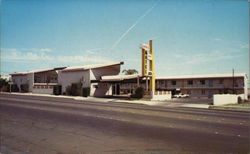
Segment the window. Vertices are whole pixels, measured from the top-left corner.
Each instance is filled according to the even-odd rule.
[[[202,95],[205,95],[205,90],[203,90],[201,91]]]
[[[224,82],[223,78],[222,80],[221,78],[219,81],[219,84],[223,84]]]
[[[172,82],[172,85],[176,85],[176,81],[174,79]]]
[[[202,85],[205,85],[205,80],[200,80],[200,84]]]
[[[193,85],[193,80],[188,80],[188,85]]]
[[[163,85],[164,84],[164,80],[160,81],[160,84]]]
[[[189,94],[190,96],[191,92],[190,89],[189,91],[188,89],[187,94]]]

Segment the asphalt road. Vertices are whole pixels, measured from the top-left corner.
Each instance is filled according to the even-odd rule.
[[[81,100],[75,100],[64,98],[57,98],[33,96],[25,96],[5,94],[0,94],[1,140],[1,152],[4,154],[11,153],[44,153],[48,154],[53,153],[61,154],[86,153],[96,154],[103,153],[121,154],[134,153],[146,154],[171,153],[216,153],[220,154],[227,153],[238,153],[242,154],[250,152],[250,112],[244,112],[220,111],[214,110],[183,108],[169,108],[136,104],[105,102],[89,102]]]

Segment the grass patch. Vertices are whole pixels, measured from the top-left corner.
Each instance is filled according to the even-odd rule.
[[[229,106],[242,107],[249,107],[250,109],[250,103],[243,103],[239,104],[228,104],[225,106]]]

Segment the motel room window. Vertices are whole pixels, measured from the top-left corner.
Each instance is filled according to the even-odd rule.
[[[202,85],[205,85],[205,80],[200,80],[200,84]]]
[[[202,95],[205,95],[205,90],[203,90],[201,91]]]
[[[164,84],[164,80],[162,80],[161,82],[160,80],[160,85],[163,85]]]
[[[222,79],[220,79],[219,82],[219,84],[223,84],[224,80]]]
[[[176,85],[176,81],[174,79],[172,82],[172,85]]]
[[[193,80],[188,80],[188,85],[193,85]]]

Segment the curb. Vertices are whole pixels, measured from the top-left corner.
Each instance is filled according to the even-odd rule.
[[[209,109],[216,110],[232,111],[243,112],[250,112],[250,108],[235,107],[231,107],[219,106],[215,106],[211,105],[210,104]]]

